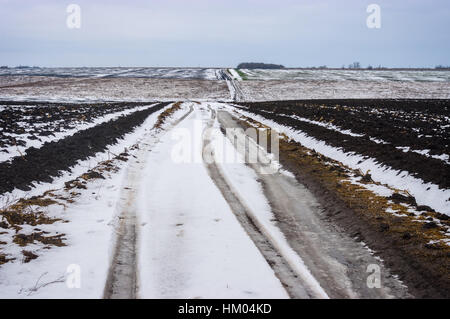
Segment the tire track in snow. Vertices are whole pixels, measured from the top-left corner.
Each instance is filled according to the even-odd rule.
[[[184,121],[179,124],[173,134],[166,134],[152,150],[148,159],[149,163],[143,173],[142,192],[139,196],[140,200],[138,242],[139,296],[145,298],[290,298],[268,263],[242,227],[219,190],[212,181],[202,159],[202,132],[210,116],[205,104],[195,106],[195,111]],[[190,137],[180,139],[180,133]],[[181,153],[189,156],[180,158]]]
[[[228,70],[224,69],[225,70],[220,70],[220,71],[219,79],[225,80],[229,89],[231,97],[232,97],[233,101],[237,102],[241,101],[245,101],[245,97],[238,83],[234,78],[229,72]]]
[[[405,298],[409,297],[405,287],[394,277],[390,273],[388,269],[357,241],[339,231],[334,225],[329,225],[321,219],[321,208],[311,193],[302,185],[295,180],[279,173],[271,174],[259,174],[268,161],[264,160],[260,163],[258,159],[258,163],[250,163],[249,165],[255,172],[263,188],[265,196],[269,202],[273,213],[278,221],[278,226],[291,247],[304,262],[307,268],[331,298]],[[383,283],[381,289],[372,289],[367,286],[366,280],[368,275],[365,268],[370,264],[378,264],[381,268],[381,279]],[[218,121],[222,128],[231,128],[240,126],[227,111],[217,111]],[[238,149],[248,153],[251,147],[256,147],[256,142],[247,142],[244,147],[235,145]]]
[[[220,168],[215,161],[211,161],[205,158],[206,154],[214,156],[208,146],[211,142],[211,136],[208,132],[215,120],[217,112],[210,108],[211,116],[203,136],[203,153],[205,165],[211,178],[222,194],[240,223],[261,253],[270,265],[290,296],[293,298],[329,298],[316,280],[304,272],[308,272],[304,265],[287,253],[284,245],[276,240],[271,234],[270,230],[266,229],[259,221],[255,215],[240,198],[238,191],[233,188],[224,176]]]
[[[150,135],[145,138],[145,141],[139,144],[139,149],[135,156],[131,157],[125,173],[125,180],[122,186],[122,190],[118,206],[119,216],[119,224],[116,231],[117,232],[114,253],[104,290],[104,299],[137,299],[138,281],[137,256],[137,218],[136,213],[137,207],[136,199],[141,180],[141,172],[145,169],[147,155],[154,143],[150,141],[156,137],[157,133],[153,131]],[[171,124],[167,131],[174,127],[192,113],[193,108],[191,105],[189,111]]]

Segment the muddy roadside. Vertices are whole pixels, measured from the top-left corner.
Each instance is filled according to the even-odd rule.
[[[280,146],[286,150],[280,152],[280,163],[288,170],[293,173],[298,181],[311,191],[322,206],[329,222],[336,224],[348,234],[366,243],[403,282],[408,287],[408,291],[416,298],[450,298],[450,250],[446,247],[429,245],[427,240],[420,235],[421,227],[425,232],[425,227],[404,222],[403,218],[388,214],[383,211],[379,210],[363,197],[342,194],[336,189],[343,187],[322,177],[321,171],[330,170],[319,163],[314,164],[296,161],[295,156],[286,149],[293,145],[287,144]]]

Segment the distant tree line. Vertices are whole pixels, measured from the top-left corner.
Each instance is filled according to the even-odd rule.
[[[248,62],[244,63],[240,63],[237,67],[239,69],[281,69],[286,68],[282,65],[272,64],[263,63],[259,63]]]

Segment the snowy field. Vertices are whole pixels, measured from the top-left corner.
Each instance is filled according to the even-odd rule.
[[[244,96],[243,100],[248,101],[266,101],[271,100],[275,101],[303,99],[368,99],[372,98],[381,99],[418,98],[427,98],[446,99],[450,98],[450,82],[421,82],[399,81],[364,81],[344,80],[340,81],[326,80],[252,80],[238,82]]]
[[[0,69],[0,100],[82,101],[118,101],[187,100],[192,99],[214,101],[227,101],[235,99],[238,92],[240,101],[254,101],[308,99],[378,98],[432,98],[443,99],[450,98],[450,71],[389,71],[309,70],[241,70],[247,74],[244,81],[234,69],[188,68],[29,68],[25,69]]]
[[[400,73],[310,71],[281,75],[281,71],[245,70],[248,81],[232,69],[172,68],[118,68],[32,69],[0,74],[0,189],[0,298],[403,298],[448,295],[446,272],[450,247],[450,189],[448,179],[448,148],[450,83],[445,72]],[[279,133],[280,157],[276,157],[245,134],[243,128]],[[367,286],[367,265],[380,266],[383,285],[375,290]],[[438,100],[384,100],[380,98],[434,98]],[[253,152],[258,154],[256,163],[246,161]],[[226,135],[228,129],[238,129],[232,136]],[[403,264],[412,257],[415,265]],[[311,99],[307,101],[278,101],[294,99]],[[355,98],[375,98],[371,100],[351,100]]]
[[[34,81],[21,85],[4,87],[0,88],[0,100],[13,100],[24,101],[28,100],[43,101],[63,101],[67,102],[100,101],[155,101],[169,100],[167,101],[196,99],[201,100],[230,100],[230,95],[225,81],[211,80],[163,79],[141,78],[60,78],[45,80],[41,80],[40,77],[33,77]]]
[[[90,67],[78,68],[45,68],[36,67],[32,68],[14,68],[0,69],[0,76],[36,76],[59,77],[89,77],[93,78],[98,77],[133,77],[156,78],[185,79],[194,79],[217,80],[217,69],[205,68],[144,68],[134,67],[130,68],[124,67],[111,68],[103,67],[94,68]]]
[[[389,70],[303,70],[287,69],[283,70],[241,69],[240,71],[245,74],[245,78],[249,80],[296,80],[300,81],[317,80],[340,81],[379,81],[383,82],[387,81],[428,82],[450,82],[450,71],[440,71],[426,70],[422,71],[416,70],[398,70],[393,71]]]
[[[296,69],[273,70],[255,69],[240,69],[239,71],[243,73],[248,80],[297,80],[301,81],[312,80],[349,81],[397,81],[420,82],[450,82],[450,71],[422,70],[332,70]],[[40,76],[63,77],[134,77],[157,78],[188,79],[193,79],[216,80],[220,78],[219,68],[185,68],[163,67],[158,68],[140,67],[90,67],[66,68],[26,67],[28,68],[8,68],[0,69],[0,76]],[[235,72],[232,68],[230,72]]]

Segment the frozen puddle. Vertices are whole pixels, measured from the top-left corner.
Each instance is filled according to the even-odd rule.
[[[202,142],[201,136],[193,138],[192,148],[195,152],[192,157],[201,159],[193,163],[175,163],[170,156],[179,141],[174,140],[170,131],[149,154],[148,165],[143,173],[139,196],[138,231],[138,297],[145,298],[285,298],[289,297],[271,268],[235,217],[229,206],[209,176],[207,170],[201,160]],[[194,125],[204,125],[210,113],[195,111],[176,127],[192,131]]]

